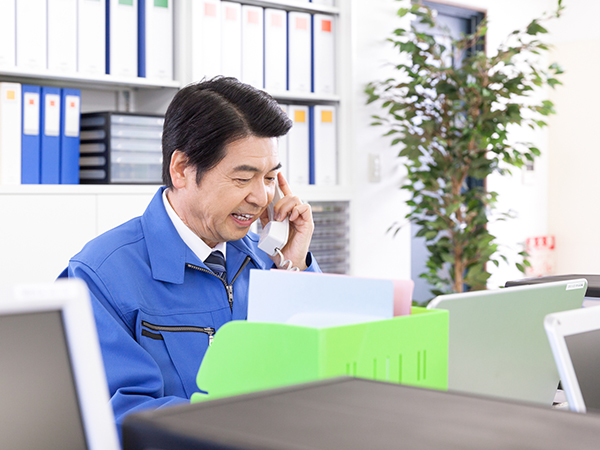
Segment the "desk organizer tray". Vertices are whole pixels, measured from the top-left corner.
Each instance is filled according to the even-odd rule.
[[[162,129],[165,117],[158,115],[154,115],[114,112],[83,113],[81,121],[80,170],[80,179],[82,184],[111,184],[115,183],[138,184],[160,184],[162,180]]]
[[[315,328],[282,324],[233,321],[224,325],[217,333],[212,344],[207,351],[197,376],[197,384],[200,390],[208,393],[195,393],[191,400],[197,402],[344,375],[443,390],[447,390],[448,363],[448,312],[443,310],[429,310],[419,307],[412,307],[412,315],[400,316],[387,320],[323,328]]]

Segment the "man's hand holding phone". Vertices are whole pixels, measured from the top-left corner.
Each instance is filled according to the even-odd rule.
[[[297,196],[294,196],[287,182],[282,174],[278,172],[278,184],[281,191],[281,197],[273,206],[273,220],[281,222],[287,217],[289,221],[289,230],[287,242],[280,250],[285,260],[291,261],[292,266],[302,270],[306,269],[306,258],[314,229],[314,224],[310,205],[302,202]],[[260,219],[264,229],[269,221],[268,211],[265,210]],[[282,262],[280,256],[276,254],[271,256],[276,265],[280,266]]]

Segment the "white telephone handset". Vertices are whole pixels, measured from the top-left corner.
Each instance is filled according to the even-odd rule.
[[[260,234],[258,247],[269,255],[274,256],[284,247],[287,242],[289,235],[289,219],[286,217],[283,221],[279,222],[273,220],[274,214],[274,205],[283,197],[279,187],[277,185],[273,201],[268,205],[267,209],[269,221],[264,227]]]

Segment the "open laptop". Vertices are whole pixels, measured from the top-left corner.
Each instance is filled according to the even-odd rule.
[[[583,412],[591,411],[600,412],[600,363],[598,356],[600,349],[600,305],[576,310],[554,313],[547,316],[544,325],[561,380],[562,387],[569,407],[572,411]]]
[[[543,325],[547,314],[581,307],[587,286],[586,279],[580,279],[508,288],[439,296],[429,303],[428,308],[445,309],[449,311],[449,346],[448,389],[450,390],[535,403],[548,406],[552,406],[559,381],[559,376]]]
[[[69,279],[46,285],[22,285],[0,289],[0,435],[1,447],[19,450],[40,448],[53,450],[57,449],[118,450],[119,444],[113,413],[110,407],[107,384],[87,288],[81,280]]]

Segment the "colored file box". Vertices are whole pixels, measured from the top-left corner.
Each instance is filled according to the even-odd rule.
[[[33,85],[22,85],[22,130],[21,153],[21,184],[40,184],[41,171],[40,152],[40,105],[41,87]]]
[[[208,394],[194,393],[190,401],[197,402],[344,375],[443,390],[447,390],[448,362],[448,316],[447,311],[413,307],[411,315],[397,317],[387,320],[324,328],[312,328],[292,325],[235,321],[225,324],[217,333],[212,344],[206,352],[197,376],[197,387]]]
[[[164,121],[164,116],[158,115],[144,115],[129,113],[100,112],[83,114],[81,119],[80,170],[80,183],[85,184],[110,184],[114,183],[139,184],[160,184],[162,180],[162,128]]]

